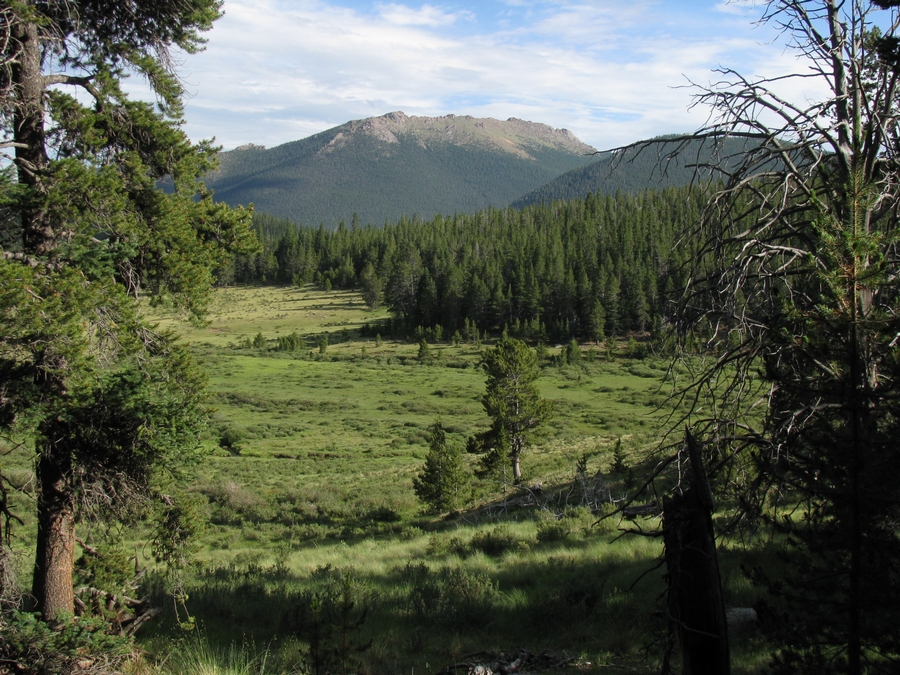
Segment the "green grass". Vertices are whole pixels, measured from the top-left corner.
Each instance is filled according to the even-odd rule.
[[[356,584],[355,603],[368,614],[354,639],[374,645],[360,656],[366,672],[409,672],[410,668],[433,671],[483,649],[509,649],[518,646],[572,653],[596,664],[639,663],[635,656],[642,644],[663,628],[652,610],[661,588],[661,576],[649,577],[633,588],[640,570],[659,554],[658,543],[636,538],[610,546],[611,532],[584,531],[565,541],[539,544],[534,521],[526,520],[505,525],[516,545],[505,552],[490,556],[472,545],[485,525],[458,525],[441,532],[392,537],[363,537],[351,542],[329,541],[269,557],[246,555],[206,567],[188,585],[191,606],[210,644],[227,646],[239,636],[256,644],[267,643],[272,651],[272,660],[283,664],[310,643],[308,635],[292,628],[290,617],[305,605],[306,593],[326,585],[330,575],[349,570]],[[417,591],[444,594],[433,610],[417,610],[412,603]],[[147,646],[161,645],[160,654],[166,654],[176,633],[165,634],[167,641],[148,639]],[[435,544],[435,537],[457,538],[457,549],[449,551]],[[485,597],[471,596],[473,588],[490,589]],[[416,565],[421,565],[419,577],[409,576]]]
[[[411,487],[427,451],[427,427],[440,416],[449,442],[458,444],[488,424],[480,402],[485,379],[477,364],[484,345],[431,344],[439,357],[427,365],[417,362],[418,343],[359,336],[360,327],[385,319],[384,312],[369,312],[355,293],[282,288],[229,288],[216,291],[208,326],[190,326],[153,309],[160,324],[180,331],[204,364],[210,378],[211,424],[203,440],[210,456],[196,468],[190,487],[210,518],[195,565],[182,578],[188,599],[177,616],[161,575],[151,585],[166,612],[139,637],[150,656],[135,667],[135,673],[240,674],[286,673],[309,667],[311,598],[317,595],[334,604],[341,577],[351,579],[355,610],[367,609],[366,621],[351,633],[360,644],[372,641],[353,667],[360,673],[433,672],[479,650],[545,649],[579,658],[582,671],[654,672],[662,638],[662,568],[652,572],[662,550],[659,538],[618,537],[619,519],[599,520],[583,504],[601,505],[575,482],[576,462],[586,460],[588,478],[602,473],[614,498],[623,498],[649,465],[639,463],[659,439],[665,413],[665,363],[652,359],[632,360],[620,354],[610,363],[598,353],[576,365],[556,366],[559,346],[551,346],[539,385],[543,395],[554,402],[556,415],[522,457],[527,483],[543,482],[544,492],[536,501],[523,491],[474,479],[470,505],[452,518],[424,517]],[[756,597],[738,570],[739,554],[722,549],[726,592],[732,605],[751,605]],[[764,649],[753,631],[736,639],[737,673],[754,673]],[[22,449],[5,459],[4,472],[26,489],[32,474],[27,453]],[[308,347],[291,353],[275,351],[276,338],[298,332]],[[613,449],[620,438],[632,476],[612,474]],[[20,540],[23,551],[33,545],[33,520],[28,520]],[[199,631],[187,634],[178,626],[189,611]],[[267,350],[244,346],[260,332],[269,340]],[[132,549],[141,533],[116,534]],[[330,342],[323,355],[315,345],[326,332]],[[659,526],[652,520],[638,522],[647,531]],[[19,504],[32,509],[26,495],[17,493]],[[22,557],[22,577],[27,578],[28,557]],[[464,457],[470,472],[478,458]]]

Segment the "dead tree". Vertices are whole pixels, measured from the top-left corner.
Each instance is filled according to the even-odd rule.
[[[684,675],[730,675],[730,660],[726,618],[711,515],[714,505],[710,488],[700,454],[699,444],[688,431],[685,440],[691,467],[689,487],[664,500],[663,515],[663,532],[668,581],[668,608],[671,639],[677,629],[681,650]],[[669,673],[669,648],[664,661],[663,673]]]

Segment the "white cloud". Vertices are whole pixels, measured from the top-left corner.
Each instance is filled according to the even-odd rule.
[[[715,5],[715,10],[719,12],[736,15],[745,16],[751,15],[757,17],[763,12],[767,3],[765,0],[726,0]]]
[[[436,7],[426,4],[417,9],[412,8],[402,5],[392,3],[378,6],[380,16],[389,23],[397,25],[412,26],[423,26],[436,27],[452,25],[462,16],[469,13],[447,13]]]
[[[251,141],[271,146],[300,138],[350,120],[400,110],[412,115],[468,114],[501,118],[518,117],[570,129],[583,140],[598,147],[608,147],[662,133],[690,130],[705,120],[705,113],[689,109],[691,94],[680,87],[687,77],[699,82],[708,82],[710,68],[735,63],[754,72],[768,71],[766,59],[778,61],[784,55],[778,50],[761,48],[757,37],[749,35],[748,21],[725,16],[719,35],[709,30],[710,14],[694,11],[689,22],[684,10],[688,3],[636,0],[630,3],[577,1],[537,2],[521,9],[518,2],[425,4],[409,6],[395,2],[357,10],[318,0],[226,0],[226,15],[210,32],[207,52],[187,58],[183,74],[194,95],[187,104],[188,131],[195,139],[215,135],[226,148]]]

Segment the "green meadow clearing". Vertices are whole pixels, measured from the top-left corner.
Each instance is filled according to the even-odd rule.
[[[658,518],[624,521],[618,516],[604,519],[654,465],[652,454],[666,428],[666,361],[650,357],[634,359],[623,341],[610,361],[598,345],[583,345],[580,362],[562,363],[559,345],[547,345],[540,390],[555,406],[555,415],[522,458],[528,490],[472,477],[467,490],[468,506],[450,515],[425,516],[411,486],[428,450],[427,427],[439,418],[454,444],[489,425],[480,402],[485,379],[477,364],[485,344],[431,342],[429,361],[419,360],[419,343],[378,336],[386,312],[367,310],[358,294],[307,288],[218,288],[205,325],[190,325],[157,308],[147,309],[163,328],[175,328],[192,347],[209,375],[211,422],[203,441],[208,456],[191,472],[189,494],[206,525],[197,539],[194,562],[174,579],[157,570],[147,578],[163,614],[137,635],[147,657],[132,666],[135,673],[427,673],[460,663],[490,662],[490,654],[526,649],[552,672],[575,669],[585,672],[657,672],[665,635],[660,538],[622,534],[621,529],[656,530]],[[721,549],[728,604],[751,606],[757,595],[740,572],[730,544]],[[737,673],[755,673],[766,651],[752,629],[732,635]],[[152,568],[152,557],[140,531],[108,532],[94,525],[80,530],[95,543],[112,539]],[[303,340],[299,350],[278,351],[278,340],[296,332]],[[19,483],[27,484],[29,465],[22,459],[17,470]],[[19,542],[29,549],[28,523]],[[470,473],[478,458],[465,456]],[[740,551],[745,564],[753,555]]]
[[[425,365],[417,359],[418,343],[378,338],[376,325],[388,315],[367,310],[357,294],[291,288],[232,288],[217,290],[207,326],[194,327],[166,318],[159,325],[177,329],[196,350],[210,377],[212,423],[207,441],[212,455],[199,470],[199,483],[233,481],[260,496],[294,494],[305,491],[352,496],[357,503],[392,510],[408,519],[420,509],[410,485],[427,451],[427,427],[440,417],[451,442],[464,443],[466,437],[488,425],[480,402],[485,380],[477,364],[485,345],[438,343],[430,345],[432,360]],[[542,395],[554,402],[556,414],[524,461],[526,479],[554,484],[570,480],[577,460],[586,454],[591,473],[608,468],[615,443],[621,438],[626,452],[638,457],[656,441],[663,426],[665,361],[627,359],[624,355],[609,364],[594,345],[595,359],[586,352],[580,365],[548,366],[539,382]],[[277,339],[297,331],[306,346],[294,352],[276,351]],[[267,340],[267,348],[240,347],[259,334]],[[224,434],[238,439],[231,450],[219,446]],[[369,324],[376,336],[359,337],[362,325]],[[329,338],[324,353],[319,346],[323,335]],[[550,346],[550,357],[561,350]]]

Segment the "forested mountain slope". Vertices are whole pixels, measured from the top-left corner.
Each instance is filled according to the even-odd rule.
[[[255,203],[256,209],[305,225],[335,226],[341,219],[349,224],[356,213],[360,223],[380,225],[406,215],[429,219],[437,214],[470,213],[486,207],[502,207],[523,194],[572,169],[591,162],[594,149],[578,140],[571,132],[512,118],[504,121],[450,115],[442,117],[415,117],[396,112],[379,117],[351,122],[310,137],[269,149],[251,145],[220,154],[220,169],[206,177],[206,184],[215,191],[215,198],[233,205]]]
[[[733,139],[716,142],[712,139],[684,141],[676,137],[660,137],[620,152],[601,152],[587,165],[573,169],[555,178],[544,185],[514,200],[510,205],[516,208],[562,200],[582,199],[591,193],[599,195],[613,195],[617,192],[636,192],[647,189],[659,190],[670,187],[686,186],[699,179],[722,179],[722,174],[712,174],[705,168],[714,163],[727,169],[741,158],[747,150],[745,141]]]

